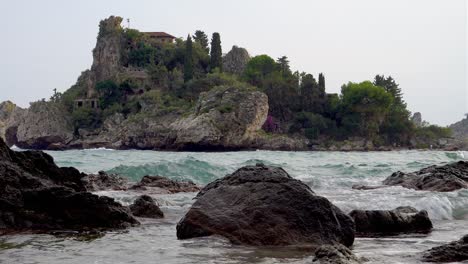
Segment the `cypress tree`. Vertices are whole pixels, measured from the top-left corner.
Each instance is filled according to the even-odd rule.
[[[323,74],[321,72],[319,75],[318,81],[318,85],[321,97],[322,96],[326,95],[325,94],[325,78]]]
[[[193,39],[194,37],[194,41],[200,44],[200,46],[204,49],[207,54],[209,54],[209,49],[208,44],[209,46],[208,39],[208,38],[204,31],[198,30],[196,30]]]
[[[185,53],[184,62],[184,82],[186,82],[192,79],[193,77],[193,55],[192,44],[192,40],[190,35],[188,35],[186,43]]]
[[[211,55],[210,62],[210,70],[212,71],[216,68],[218,68],[221,72],[222,70],[222,53],[220,35],[220,34],[216,32],[212,34],[211,46],[211,50],[210,57]]]

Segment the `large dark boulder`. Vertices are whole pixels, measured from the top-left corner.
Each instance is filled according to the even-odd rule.
[[[159,208],[151,197],[147,195],[143,195],[139,197],[138,197],[135,202],[131,205],[130,204],[130,209],[133,215],[135,216],[149,218],[163,218],[164,216],[163,212]]]
[[[129,210],[110,198],[97,196],[87,192],[81,179],[85,175],[73,168],[60,168],[55,165],[52,157],[45,153],[38,151],[15,152],[9,149],[0,138],[0,233],[16,230],[49,230],[72,229],[77,230],[122,228],[139,223],[130,215]]]
[[[442,166],[431,166],[412,173],[404,173],[400,171],[394,173],[382,182],[385,185],[395,186],[397,185],[412,189],[419,190],[446,192],[453,191],[464,188],[468,188],[468,162],[460,161],[458,162],[449,164]]]
[[[184,239],[213,235],[220,235],[226,237],[234,244],[263,245],[277,245],[308,244],[314,246],[339,243],[349,247],[354,243],[354,221],[324,197],[317,196],[307,185],[298,180],[293,179],[288,173],[281,168],[258,164],[254,166],[247,166],[239,169],[232,174],[209,184],[202,189],[196,197],[196,201],[177,225],[177,238]]]
[[[468,235],[466,235],[459,240],[451,242],[447,244],[429,249],[423,253],[423,260],[429,262],[457,262],[461,261],[468,260]]]
[[[349,214],[354,220],[356,227],[356,233],[360,236],[368,236],[404,233],[423,233],[430,232],[433,226],[431,221],[428,216],[428,214],[425,210],[419,211],[417,209],[410,207],[399,207],[393,210],[354,210]]]

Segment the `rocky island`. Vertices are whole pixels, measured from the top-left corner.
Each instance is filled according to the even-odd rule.
[[[120,26],[123,18],[112,16],[101,21],[91,68],[82,72],[75,85],[63,93],[55,92],[50,99],[31,103],[29,108],[23,109],[8,101],[0,103],[0,136],[10,146],[15,145],[22,148],[61,150],[65,149],[102,147],[116,149],[189,150],[206,150],[211,151],[253,149],[296,150],[388,150],[398,148],[437,148],[456,149],[460,144],[450,137],[450,131],[446,128],[421,124],[421,120],[411,118],[398,85],[392,77],[376,76],[374,82],[350,83],[343,85],[341,95],[325,93],[325,76],[320,73],[317,80],[312,74],[291,71],[286,55],[276,60],[266,55],[251,57],[246,49],[235,46],[223,57],[220,33],[214,33],[209,47],[208,36],[201,30],[183,40],[163,32],[144,32]]]

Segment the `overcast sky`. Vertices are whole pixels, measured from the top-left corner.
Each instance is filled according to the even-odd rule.
[[[391,75],[396,79],[403,91],[410,110],[421,112],[424,120],[441,125],[447,125],[463,118],[463,114],[468,112],[467,85],[467,5],[465,0],[326,0],[319,1],[245,0],[228,1],[214,0],[174,0],[166,1],[150,0],[146,1],[92,0],[69,1],[57,0],[26,1],[20,0],[0,0],[0,10],[4,30],[0,43],[0,101],[11,100],[21,106],[27,106],[30,101],[51,97],[53,87],[63,92],[75,82],[81,71],[90,67],[92,62],[92,49],[95,44],[99,21],[111,15],[117,15],[131,19],[131,27],[144,31],[165,31],[178,37],[185,37],[199,28],[209,34],[220,31],[224,53],[234,45],[245,47],[252,55],[267,54],[275,58],[285,55],[289,57],[293,70],[305,71],[316,75],[322,71],[326,76],[327,92],[339,92],[342,84],[351,81],[372,80],[376,74]]]

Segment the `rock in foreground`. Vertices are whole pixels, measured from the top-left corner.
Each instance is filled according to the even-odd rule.
[[[356,233],[361,236],[367,236],[403,233],[421,232],[423,233],[430,232],[433,226],[431,221],[428,216],[428,214],[425,210],[419,211],[417,209],[410,207],[399,207],[393,210],[354,210],[349,214],[354,220],[356,227]]]
[[[468,235],[466,235],[459,240],[440,246],[432,248],[424,252],[423,256],[423,260],[429,262],[456,262],[461,261],[468,260]]]
[[[139,197],[138,197],[135,202],[131,205],[130,204],[130,209],[133,215],[135,216],[149,218],[163,218],[164,216],[163,212],[159,208],[151,197],[147,195],[143,195]]]
[[[220,235],[226,237],[234,244],[261,245],[280,245],[307,244],[315,246],[339,243],[349,247],[354,243],[354,223],[351,218],[344,213],[325,198],[315,195],[307,185],[289,176],[282,168],[265,166],[259,163],[255,166],[247,166],[239,169],[232,174],[211,183],[202,189],[196,197],[196,201],[177,226],[177,238],[184,239],[213,235]]]
[[[52,157],[45,153],[36,151],[14,152],[7,147],[4,141],[0,139],[0,233],[16,230],[50,230],[71,229],[78,230],[123,228],[138,223],[131,215],[127,209],[109,197],[100,197],[87,192],[81,178],[85,175],[73,168],[60,168],[55,165]]]
[[[412,173],[404,173],[399,171],[394,173],[382,182],[383,184],[393,186],[402,186],[410,189],[432,191],[446,192],[453,191],[464,188],[468,188],[468,162],[460,161],[458,162],[449,164],[442,166],[431,166]]]

